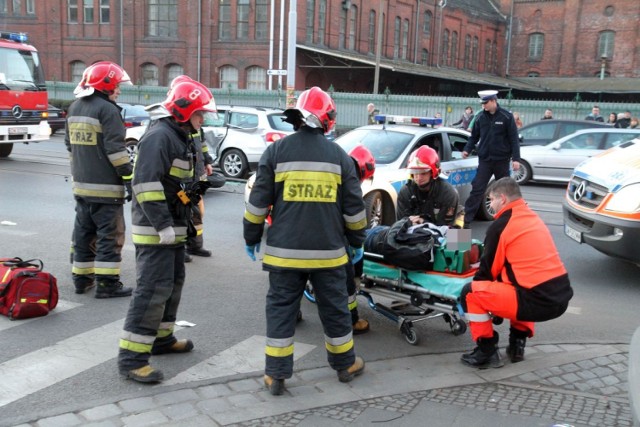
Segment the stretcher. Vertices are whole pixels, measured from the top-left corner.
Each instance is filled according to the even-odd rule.
[[[365,252],[363,274],[361,281],[361,287],[358,293],[366,299],[370,308],[394,322],[409,344],[416,345],[419,339],[414,327],[416,323],[440,317],[448,324],[453,334],[457,336],[465,333],[467,329],[466,320],[460,302],[460,295],[463,287],[471,281],[478,268],[478,263],[458,269],[447,269],[447,272],[430,271],[410,271],[384,263],[383,257],[377,254]],[[385,305],[373,299],[377,296],[392,299],[391,305]]]

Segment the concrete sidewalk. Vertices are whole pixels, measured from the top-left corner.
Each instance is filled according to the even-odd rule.
[[[431,427],[470,426],[552,426],[556,424],[575,426],[633,426],[628,394],[628,344],[566,345],[540,345],[527,347],[525,361],[515,364],[507,362],[501,369],[479,370],[462,365],[458,353],[419,356],[367,362],[365,373],[348,384],[339,383],[333,370],[328,367],[295,372],[293,378],[286,381],[287,390],[284,396],[274,397],[262,386],[262,375],[258,373],[224,383],[194,385],[169,392],[163,391],[153,396],[119,401],[88,409],[36,420],[21,426],[147,426],[151,425],[174,426],[362,426],[383,423],[394,426],[427,425]]]

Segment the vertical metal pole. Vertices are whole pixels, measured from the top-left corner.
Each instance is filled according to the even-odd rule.
[[[288,35],[287,56],[287,107],[291,108],[295,107],[295,84],[296,62],[296,49],[297,13],[296,6],[297,0],[290,0],[289,7]]]
[[[280,15],[280,23],[279,46],[279,54],[278,69],[283,69],[283,57],[284,35],[284,20],[285,4],[285,0],[280,0],[281,4]],[[282,87],[282,75],[278,75],[278,88],[281,89]]]
[[[379,84],[380,62],[382,45],[383,7],[383,0],[379,0],[378,19],[377,31],[376,54],[375,67],[374,80],[373,95],[378,94],[379,88]]]
[[[509,26],[507,44],[507,51],[506,66],[505,75],[509,77],[510,67],[510,57],[512,34],[513,29],[512,25],[515,0],[512,0],[511,4],[511,8],[509,22]],[[486,67],[489,65],[487,64],[484,66]],[[485,68],[485,72],[488,70]]]
[[[270,10],[270,22],[269,45],[269,69],[273,69],[274,40],[274,27],[275,15],[274,17],[275,11],[275,0],[271,0],[270,5],[271,5]],[[268,90],[272,90],[273,80],[273,76],[268,75]]]
[[[197,39],[197,76],[196,80],[201,82],[201,50],[202,42],[201,44],[202,36],[202,2],[198,0],[198,8]]]

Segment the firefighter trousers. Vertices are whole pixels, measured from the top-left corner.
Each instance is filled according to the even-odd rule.
[[[363,267],[363,260],[358,261],[355,265],[350,262],[345,265],[346,273],[346,281],[348,297],[348,307],[351,314],[352,324],[355,324],[359,319],[357,296],[359,279],[362,275]]]
[[[267,338],[266,347],[266,364],[265,373],[275,379],[286,379],[291,377],[293,372],[294,337],[297,315],[299,311],[301,298],[308,280],[312,281],[320,319],[323,325],[327,353],[329,365],[336,370],[346,369],[355,363],[355,354],[352,333],[351,317],[347,306],[346,269],[342,266],[337,269],[304,271],[291,270],[269,271],[270,286],[266,299]]]
[[[188,249],[203,249],[203,227],[204,205],[204,200],[201,198],[198,204],[197,208],[192,210],[192,221],[196,230],[196,236],[188,237],[187,244]]]
[[[492,320],[489,314],[506,319],[510,320],[511,327],[520,331],[527,332],[529,337],[534,336],[534,322],[524,321],[517,320],[518,303],[515,287],[509,283],[488,281],[473,281],[470,287],[470,292],[466,286],[461,293],[466,303],[466,315],[469,321],[470,332],[474,341],[476,341],[480,338],[489,338],[493,337],[493,325]]]
[[[74,284],[79,285],[90,285],[94,280],[98,282],[105,281],[118,281],[120,277],[121,253],[125,238],[125,224],[122,204],[90,203],[81,198],[76,198],[76,214],[74,228],[72,237],[73,241],[73,258],[72,273]]]
[[[177,340],[173,334],[174,325],[185,279],[185,270],[184,259],[185,251],[184,244],[176,247],[156,246],[136,246],[136,256],[137,286],[133,294],[125,321],[124,328],[120,341],[118,363],[120,371],[124,372],[147,365],[153,349],[172,346]]]

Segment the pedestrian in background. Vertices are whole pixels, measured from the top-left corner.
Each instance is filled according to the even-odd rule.
[[[604,122],[604,118],[600,115],[600,109],[598,105],[594,105],[592,108],[592,112],[585,117],[585,120],[590,121]]]
[[[126,287],[120,282],[121,262],[121,253],[124,242],[125,226],[123,208],[124,200],[131,200],[130,182],[133,166],[125,146],[125,127],[116,101],[120,93],[120,84],[131,84],[130,78],[124,69],[112,62],[100,61],[88,67],[74,92],[77,99],[69,107],[65,137],[65,143],[71,158],[71,171],[73,178],[73,192],[76,203],[76,214],[73,233],[73,258],[72,273],[75,293],[82,294],[97,285],[95,298],[127,297],[131,295],[132,287]]]
[[[269,272],[269,289],[266,300],[266,322],[267,326],[266,359],[264,382],[272,395],[282,395],[285,388],[284,381],[293,375],[295,325],[307,280],[312,282],[325,337],[325,344],[329,364],[337,373],[339,381],[348,382],[364,371],[364,359],[355,356],[351,317],[348,306],[345,265],[350,260],[356,264],[362,257],[367,222],[361,187],[351,158],[338,144],[327,144],[324,134],[334,127],[336,116],[335,103],[328,94],[315,86],[301,94],[294,108],[284,111],[288,122],[292,123],[296,132],[268,146],[260,159],[254,185],[247,204],[243,222],[247,255],[255,261],[255,252],[259,250],[267,214],[271,211],[272,225],[269,229],[263,261],[263,269]],[[345,240],[349,242],[350,257],[345,246]]]
[[[616,128],[629,128],[631,123],[631,112],[629,111],[624,111],[626,112],[622,113],[622,117],[619,117],[615,125]]]
[[[478,91],[483,109],[476,117],[470,137],[463,151],[463,158],[467,158],[472,151],[478,147],[478,168],[472,183],[472,190],[465,203],[464,216],[464,227],[468,228],[475,217],[480,205],[484,201],[487,185],[492,176],[499,179],[510,175],[510,165],[515,170],[519,170],[520,148],[517,128],[513,115],[503,108],[499,106],[497,98],[497,90]]]
[[[374,124],[376,124],[375,116],[380,112],[376,109],[374,104],[370,102],[367,106],[368,120],[367,124],[368,123],[369,125]]]
[[[199,82],[186,80],[172,88],[166,99],[151,116],[158,122],[148,128],[140,141],[133,180],[132,237],[136,252],[137,287],[129,307],[119,345],[118,366],[121,375],[140,383],[155,383],[163,380],[164,374],[149,364],[151,355],[189,352],[195,347],[190,339],[177,339],[173,332],[185,278],[185,247],[188,223],[191,219],[193,204],[197,204],[197,194],[187,190],[193,184],[196,152],[200,149],[192,137],[201,128],[204,121],[204,112],[216,112],[215,102],[209,90]]]
[[[638,128],[639,124],[639,119],[636,117],[632,117],[630,120],[630,124],[629,128],[636,129],[634,128]]]
[[[611,125],[615,127],[616,124],[618,119],[618,114],[614,112],[611,112],[608,117],[608,119],[606,123]]]
[[[459,128],[467,130],[473,117],[473,109],[471,106],[467,106],[459,121],[456,122],[452,124],[452,128],[453,127]]]
[[[522,120],[519,112],[513,112],[513,116],[516,124],[516,127],[519,129],[523,127],[523,122]]]
[[[548,120],[553,119],[553,117],[552,110],[549,108],[547,108],[544,113],[543,118],[542,116],[541,120]]]

